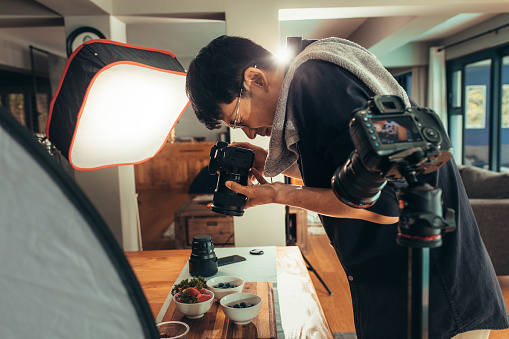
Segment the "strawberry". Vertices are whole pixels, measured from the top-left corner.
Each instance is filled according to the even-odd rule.
[[[197,288],[193,287],[189,287],[187,290],[187,291],[191,296],[195,297],[199,295],[200,293],[200,292]]]
[[[206,301],[212,298],[212,296],[205,294],[198,294],[197,297],[199,303],[202,302]]]
[[[202,294],[206,294],[206,289],[205,288],[201,288],[200,290],[199,288],[199,293]]]

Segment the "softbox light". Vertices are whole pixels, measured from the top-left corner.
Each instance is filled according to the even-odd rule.
[[[94,338],[123,339],[154,339],[159,337],[153,316],[139,283],[123,252],[107,225],[79,187],[29,131],[18,123],[7,110],[0,106],[0,213],[2,220],[0,224],[0,307],[0,338],[13,338],[90,339]]]
[[[114,166],[140,163],[151,158],[164,146],[172,129],[189,103],[185,91],[185,81],[186,73],[174,55],[169,51],[134,46],[104,39],[99,39],[86,42],[75,50],[68,60],[58,88],[51,103],[46,133],[47,138],[60,150],[74,168],[80,170],[91,170]]]

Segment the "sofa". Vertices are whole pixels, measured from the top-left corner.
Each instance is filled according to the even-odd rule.
[[[461,177],[468,197],[478,225],[480,233],[494,266],[497,275],[509,275],[509,173],[500,173],[487,170],[472,166],[458,166]]]

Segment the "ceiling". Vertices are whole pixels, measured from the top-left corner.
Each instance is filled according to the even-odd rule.
[[[319,9],[297,9],[279,10],[281,42],[284,42],[286,36],[300,36],[313,39],[335,36],[349,39],[369,49],[377,55],[388,53],[410,43],[428,43],[438,41],[493,18],[503,12],[509,13],[509,2],[503,3],[478,2],[480,4],[389,6],[350,7]],[[108,15],[114,11],[107,6],[113,1],[87,0],[0,0],[0,35],[21,40],[65,57],[65,33],[63,16],[76,15]],[[226,33],[225,14],[220,12],[211,13],[175,14],[142,14],[132,13],[114,16],[126,23],[128,43],[169,50],[179,57],[191,58],[212,39]],[[95,3],[107,3],[101,7]]]

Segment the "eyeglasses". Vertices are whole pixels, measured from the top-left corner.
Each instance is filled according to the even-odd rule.
[[[247,128],[248,126],[238,123],[237,122],[238,115],[240,106],[240,102],[242,94],[243,88],[243,81],[242,79],[239,96],[237,104],[236,112],[234,120],[232,125],[228,126],[233,129],[238,129]],[[257,68],[257,64],[252,67]]]
[[[232,125],[229,126],[230,128],[235,129],[241,129],[246,127],[248,127],[242,124],[238,124],[237,121],[240,105],[241,96],[242,96],[243,87],[243,83],[242,82],[240,91],[237,105],[235,117]]]

